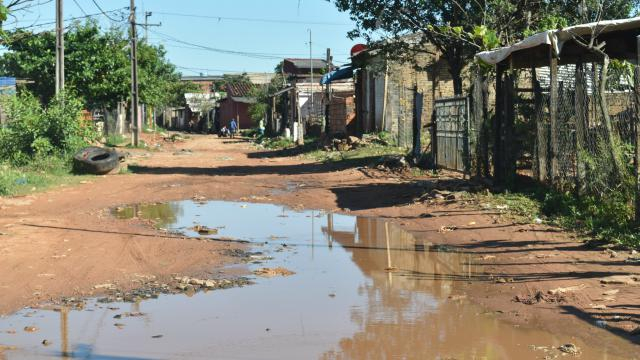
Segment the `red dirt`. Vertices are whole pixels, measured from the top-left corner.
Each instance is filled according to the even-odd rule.
[[[417,200],[425,191],[425,186],[439,187],[448,183],[461,184],[460,179],[405,178],[378,171],[320,164],[296,157],[279,157],[277,152],[259,151],[243,140],[218,139],[210,136],[196,136],[182,143],[163,143],[162,150],[150,152],[135,150],[128,162],[137,165],[133,174],[98,177],[91,183],[58,188],[47,192],[19,198],[0,198],[0,291],[2,295],[0,313],[12,312],[21,307],[64,296],[92,295],[96,284],[116,283],[123,287],[133,287],[141,276],[167,277],[176,273],[197,276],[234,260],[221,255],[220,251],[237,245],[173,239],[161,236],[142,222],[115,220],[107,210],[118,205],[186,199],[201,196],[210,199],[241,200],[285,204],[294,207],[324,209],[354,214],[384,217],[434,244],[446,244],[468,253],[482,269],[467,296],[505,320],[586,337],[584,322],[593,325],[598,320],[605,320],[612,331],[637,342],[640,317],[640,285],[602,285],[600,279],[613,275],[639,274],[638,265],[626,264],[627,252],[620,252],[618,257],[586,247],[571,234],[541,225],[516,224],[506,218],[458,200],[427,203]],[[548,290],[584,284],[584,288],[561,296],[547,295]],[[541,301],[530,305],[514,301],[515,296],[533,298],[539,290],[542,294]],[[621,290],[606,302],[604,292],[612,289]],[[438,231],[444,226],[456,226],[454,231]],[[593,309],[604,303],[606,309]]]

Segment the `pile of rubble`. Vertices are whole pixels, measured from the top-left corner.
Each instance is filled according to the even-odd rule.
[[[325,151],[348,151],[355,148],[365,145],[363,141],[357,137],[353,136],[349,136],[343,139],[337,138],[332,139],[329,145],[326,145],[324,148]]]

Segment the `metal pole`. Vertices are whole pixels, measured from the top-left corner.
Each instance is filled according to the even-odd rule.
[[[148,42],[148,19],[152,14],[152,12],[145,12],[145,26],[144,24],[145,30],[145,41]]]
[[[63,8],[63,0],[56,0],[56,80],[55,84],[56,88],[56,94],[59,94],[64,88],[64,31]]]
[[[139,113],[138,105],[139,103],[137,67],[137,44],[136,23],[135,0],[130,0],[130,13],[131,35],[130,33],[131,41],[131,115],[131,120],[132,142],[134,147],[139,146],[139,136],[138,119]]]
[[[330,121],[329,117],[329,113],[331,101],[331,84],[330,82],[326,84],[325,99],[326,103],[325,110],[324,122],[322,128],[321,133],[329,134],[329,125]],[[327,69],[327,74],[334,70],[333,69],[332,62],[331,49],[327,47],[326,53]]]

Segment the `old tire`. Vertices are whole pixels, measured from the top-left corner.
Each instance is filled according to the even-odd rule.
[[[119,165],[119,154],[115,151],[98,147],[86,147],[76,153],[73,158],[73,164],[74,172],[85,174],[95,174],[99,175],[108,173],[114,169]]]

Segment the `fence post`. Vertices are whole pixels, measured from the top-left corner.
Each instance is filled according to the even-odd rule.
[[[494,177],[496,184],[502,184],[504,181],[503,145],[502,138],[502,125],[504,117],[504,84],[503,80],[504,72],[504,65],[498,62],[496,70],[496,107],[494,121],[494,146],[493,157]]]
[[[550,124],[551,156],[551,180],[554,185],[559,174],[558,154],[559,148],[558,129],[557,125],[558,119],[558,101],[559,97],[558,84],[558,63],[556,58],[553,53],[553,47],[549,46],[550,85],[550,100],[549,104]]]
[[[417,163],[422,155],[421,134],[422,136],[422,121],[423,99],[423,94],[419,92],[417,86],[414,89],[414,95],[413,118],[413,157]]]
[[[505,77],[504,94],[505,95],[504,102],[503,139],[504,143],[503,147],[504,151],[503,159],[504,163],[505,181],[508,186],[513,185],[516,174],[516,154],[514,134],[515,114],[515,78],[514,74],[511,70]]]
[[[486,94],[487,90],[487,79],[478,68],[475,78],[472,95],[472,109],[474,129],[474,134],[473,138],[474,144],[474,154],[473,154],[475,166],[475,176],[480,177],[485,176],[489,176],[488,153],[488,143],[486,133],[486,120],[487,108],[486,104],[487,98]]]
[[[585,76],[583,63],[577,63],[576,66],[575,101],[576,119],[576,186],[576,191],[578,195],[582,192],[582,188],[585,183],[585,170],[583,155],[584,144],[586,140],[587,118],[587,96]]]
[[[636,185],[635,192],[635,218],[636,224],[640,224],[640,36],[637,36],[636,40],[637,46],[636,53],[637,51],[637,62],[634,71],[634,77],[635,109],[634,128],[635,142],[634,146],[635,146],[634,168]]]
[[[534,65],[531,69],[531,75],[534,104],[534,120],[536,127],[536,135],[534,151],[535,161],[534,175],[539,181],[544,182],[546,181],[548,172],[546,147],[547,145],[546,137],[544,136],[546,128],[544,122],[542,92],[540,84],[537,78],[536,68]]]

